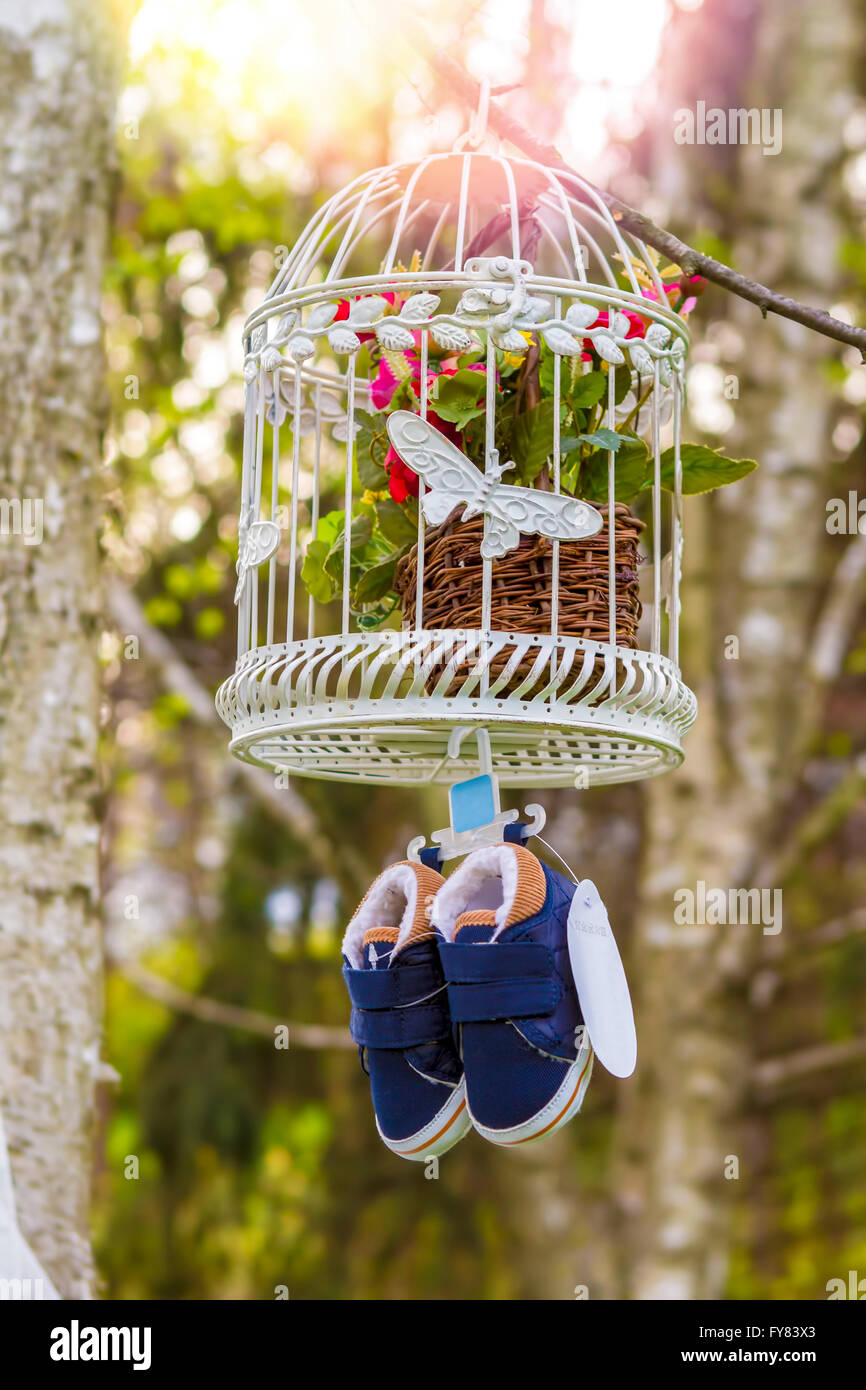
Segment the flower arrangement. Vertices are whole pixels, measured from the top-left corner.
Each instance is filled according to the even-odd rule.
[[[659,346],[671,337],[667,329],[634,310],[598,311],[579,303],[566,316],[570,345],[554,344],[553,333],[514,328],[495,352],[496,446],[500,457],[515,462],[508,481],[543,489],[552,488],[551,447],[553,437],[555,360],[560,356],[560,489],[569,495],[603,506],[608,501],[608,457],[616,454],[615,501],[632,504],[653,483],[653,456],[643,436],[649,430],[654,379],[652,356],[638,340]],[[396,608],[395,569],[417,540],[419,479],[390,446],[386,428],[388,414],[396,408],[420,413],[422,390],[421,331],[403,329],[405,296],[392,292],[377,299],[381,312],[402,316],[396,339],[404,346],[388,346],[389,334],[359,334],[369,380],[371,411],[355,411],[355,466],[363,494],[354,506],[351,525],[351,605],[361,628],[379,627]],[[487,372],[485,347],[479,334],[458,351],[429,336],[427,358],[427,419],[480,468],[484,469]],[[311,595],[321,603],[333,600],[343,584],[345,512],[334,510],[321,518],[306,553],[301,575]],[[682,492],[701,493],[738,480],[757,467],[753,460],[733,460],[703,445],[681,445]],[[675,265],[660,273],[669,307],[687,318],[704,286],[699,276],[684,277]],[[661,455],[661,486],[673,491],[675,462],[672,448]],[[610,373],[614,374],[615,430],[607,424]],[[654,283],[641,272],[641,291],[648,300],[658,300]],[[350,314],[348,302],[341,301],[334,316],[332,333]],[[663,423],[672,406],[672,392],[663,390],[659,407]],[[615,341],[630,341],[631,368]],[[667,363],[662,387],[671,383]]]

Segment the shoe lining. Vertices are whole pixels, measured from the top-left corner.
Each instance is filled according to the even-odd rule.
[[[534,915],[542,908],[546,894],[546,882],[541,864],[531,852],[520,846],[504,844],[478,850],[471,854],[446,882],[436,895],[432,920],[448,941],[453,939],[458,920],[468,913],[492,913],[496,935],[506,927]]]
[[[372,931],[396,931],[394,954],[410,941],[421,939],[432,932],[428,914],[434,895],[444,881],[437,871],[406,861],[389,867],[374,881],[348,925],[343,939],[342,950],[351,968],[362,968],[366,932]],[[392,940],[391,936],[377,939]]]

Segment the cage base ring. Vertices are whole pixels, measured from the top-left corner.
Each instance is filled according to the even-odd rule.
[[[237,670],[218,691],[217,708],[232,732],[231,751],[244,761],[301,776],[405,786],[448,784],[479,772],[475,740],[466,739],[460,759],[447,759],[447,739],[455,726],[486,727],[490,733],[494,768],[504,786],[535,788],[579,785],[596,786],[642,779],[677,767],[683,759],[681,740],[696,716],[696,700],[670,661],[662,656],[585,639],[452,630],[326,636],[254,649],[240,659]],[[431,670],[440,672],[438,692],[428,692]],[[474,661],[471,675],[463,675],[470,646]]]

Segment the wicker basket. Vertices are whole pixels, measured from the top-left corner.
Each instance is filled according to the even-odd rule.
[[[459,508],[443,524],[429,529],[425,537],[423,620],[425,629],[477,629],[481,627],[483,517],[464,522],[458,519]],[[491,628],[498,631],[544,634],[551,629],[552,544],[542,537],[522,535],[518,547],[492,565]],[[576,542],[561,542],[559,553],[559,634],[609,641],[608,531],[606,506],[597,507],[605,522],[598,534]],[[620,502],[615,508],[616,643],[634,648],[641,609],[638,594],[639,539],[645,524]],[[394,583],[407,621],[414,622],[417,575],[417,547],[413,548],[398,564]],[[525,674],[522,668],[515,673],[514,684]],[[434,685],[437,673],[432,673],[428,686]]]

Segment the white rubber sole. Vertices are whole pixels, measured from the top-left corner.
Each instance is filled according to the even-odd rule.
[[[568,1068],[563,1081],[549,1102],[538,1112],[527,1121],[507,1129],[494,1129],[484,1126],[470,1113],[471,1123],[482,1137],[492,1143],[502,1146],[522,1145],[537,1141],[555,1132],[569,1122],[580,1110],[591,1077],[594,1053],[587,1038],[576,1059]]]
[[[377,1124],[378,1131],[383,1143],[396,1155],[409,1160],[422,1162],[431,1157],[437,1157],[445,1153],[464,1137],[473,1126],[466,1099],[465,1080],[461,1080],[450,1093],[447,1101],[428,1124],[413,1135],[401,1140],[391,1140],[383,1135]]]

